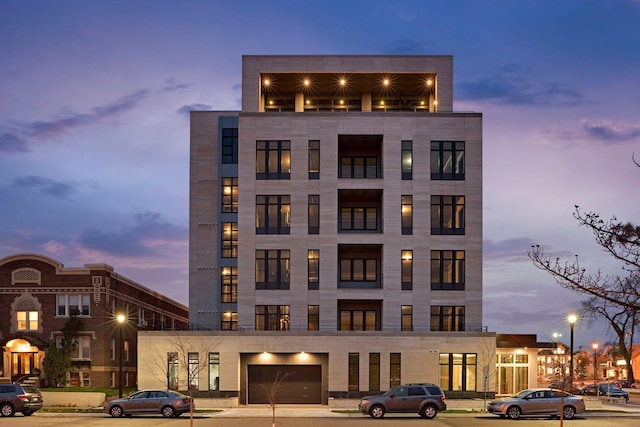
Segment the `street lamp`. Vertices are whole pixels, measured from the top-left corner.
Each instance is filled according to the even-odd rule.
[[[577,320],[577,316],[575,314],[571,314],[567,317],[570,324],[570,367],[569,374],[571,385],[571,389],[573,389],[574,373],[574,363],[573,359],[574,355],[574,325]]]
[[[597,343],[593,343],[592,347],[594,352],[594,381],[597,387],[597,353],[598,345]]]
[[[119,389],[119,397],[122,398],[123,392],[123,331],[124,325],[127,320],[125,314],[119,313],[116,318],[118,325],[118,333],[119,371],[118,387]]]

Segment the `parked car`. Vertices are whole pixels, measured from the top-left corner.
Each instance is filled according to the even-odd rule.
[[[363,414],[367,414],[374,418],[381,418],[387,413],[418,413],[421,417],[431,419],[435,417],[439,411],[446,410],[446,398],[444,392],[438,385],[426,383],[424,384],[408,384],[395,387],[381,395],[370,396],[366,396],[362,398],[359,404],[359,409]]]
[[[605,383],[601,383],[599,384],[590,384],[584,387],[581,393],[584,395],[595,395],[611,397],[620,398],[629,399],[629,394],[625,391],[613,384]]]
[[[130,416],[134,414],[161,414],[165,417],[177,417],[190,410],[190,406],[193,405],[190,398],[176,391],[168,390],[144,390],[135,392],[128,397],[110,401],[104,408],[105,413],[109,414],[113,417]]]
[[[13,416],[16,412],[20,412],[26,417],[43,408],[43,401],[41,392],[36,386],[23,384],[0,384],[0,414],[5,417]]]
[[[629,387],[632,389],[640,389],[640,381],[635,381],[637,382],[633,382]]]
[[[545,388],[538,388],[524,390],[512,396],[496,400],[490,402],[487,409],[489,413],[496,414],[502,418],[507,417],[511,419],[517,419],[523,416],[560,416],[560,408],[563,407],[563,418],[568,420],[573,418],[578,413],[585,412],[585,405],[582,397],[572,395],[568,393],[557,390]],[[564,405],[561,404],[564,398]]]
[[[556,381],[550,384],[550,388],[559,390],[567,392],[573,394],[578,394],[581,392],[581,388],[574,384],[568,381]]]
[[[623,380],[617,380],[613,382],[617,387],[622,388],[629,388],[633,382],[625,379],[621,379]]]

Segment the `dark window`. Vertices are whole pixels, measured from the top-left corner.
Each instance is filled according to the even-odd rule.
[[[402,290],[412,290],[413,274],[413,251],[409,250],[403,250],[401,253],[401,284]]]
[[[375,331],[380,329],[378,322],[378,314],[376,310],[340,310],[340,331]]]
[[[320,202],[319,200],[320,196],[318,195],[308,195],[308,234],[319,234],[320,218],[319,208]]]
[[[412,141],[401,141],[401,148],[402,151],[401,156],[401,162],[402,180],[412,180]]]
[[[377,267],[377,259],[366,259],[344,258],[340,260],[340,281],[353,281],[376,282],[378,274]]]
[[[401,381],[401,353],[390,353],[390,369],[389,386],[394,387],[400,385]]]
[[[431,331],[465,331],[465,306],[431,306]]]
[[[256,234],[290,234],[290,229],[291,212],[290,209],[290,197],[282,195],[262,195],[256,197]]]
[[[221,315],[221,330],[226,331],[236,331],[238,326],[237,321],[237,312],[222,312]]]
[[[308,305],[308,330],[311,331],[318,331],[319,329],[319,305]]]
[[[316,140],[310,140],[308,146],[308,179],[319,179],[320,169],[320,141]]]
[[[477,367],[477,354],[473,353],[456,353],[452,354],[444,353],[439,356],[440,362],[440,387],[446,391],[476,391]]]
[[[465,180],[465,142],[436,141],[431,141],[431,180]]]
[[[378,213],[377,208],[372,207],[368,208],[356,207],[343,207],[340,211],[340,230],[345,231],[352,230],[357,231],[361,231],[365,230],[370,231],[374,231],[378,230]]]
[[[348,362],[349,363],[348,370],[348,383],[349,391],[359,391],[359,353],[349,353],[349,357]]]
[[[431,235],[465,235],[465,196],[439,196],[431,195]]]
[[[465,290],[465,251],[437,250],[431,251],[431,290]]]
[[[315,290],[319,289],[319,250],[315,249],[309,249],[308,252],[308,290]]]
[[[378,157],[352,157],[344,156],[341,157],[340,178],[381,178],[381,168],[378,162]]]
[[[221,258],[237,258],[238,244],[238,222],[223,222],[221,226],[222,230],[221,237]]]
[[[256,289],[289,289],[290,285],[290,250],[256,250]]]
[[[222,128],[222,164],[238,164],[238,128]]]
[[[380,391],[380,353],[369,353],[369,391]]]
[[[221,302],[226,303],[232,303],[237,302],[237,267],[222,267],[221,278]]]
[[[401,331],[413,331],[413,306],[409,305],[402,305],[401,308]]]
[[[256,179],[290,179],[290,141],[257,141],[256,148]]]
[[[223,213],[236,213],[238,210],[238,178],[234,177],[226,177],[222,179],[222,201],[221,205]]]
[[[412,200],[412,196],[408,195],[402,195],[401,198],[401,217],[402,235],[411,235],[412,233],[413,204]]]
[[[257,331],[289,331],[290,311],[289,313],[290,307],[287,305],[257,305],[255,308],[255,325]]]

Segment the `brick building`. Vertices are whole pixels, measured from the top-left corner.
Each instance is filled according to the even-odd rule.
[[[74,314],[82,323],[77,335],[77,345],[72,355],[72,367],[68,378],[70,386],[118,387],[119,359],[118,349],[122,347],[123,387],[135,386],[137,382],[137,330],[184,330],[188,323],[188,308],[117,273],[112,266],[105,264],[86,264],[82,267],[68,268],[55,260],[38,254],[17,254],[0,259],[0,343],[2,347],[2,360],[0,364],[0,379],[5,382],[37,377],[43,382],[42,363],[47,349],[61,340],[63,327]],[[115,319],[119,313],[126,314],[125,323],[119,324]]]

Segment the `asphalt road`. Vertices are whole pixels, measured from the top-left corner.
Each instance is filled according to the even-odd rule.
[[[379,427],[384,426],[393,427],[397,426],[446,427],[517,427],[559,426],[561,421],[535,418],[512,421],[489,415],[474,415],[441,414],[434,420],[425,420],[415,416],[389,416],[379,420],[357,415],[325,418],[314,417],[308,418],[276,418],[276,427]],[[190,425],[189,417],[166,419],[159,416],[144,416],[116,419],[100,414],[82,415],[38,413],[29,417],[24,417],[19,414],[11,418],[0,418],[0,426],[15,427],[67,427],[71,426],[84,427],[185,427]],[[640,415],[610,414],[591,414],[564,422],[566,427],[637,427],[640,423]],[[193,420],[193,427],[271,427],[271,417],[216,417],[215,415],[199,414]]]

